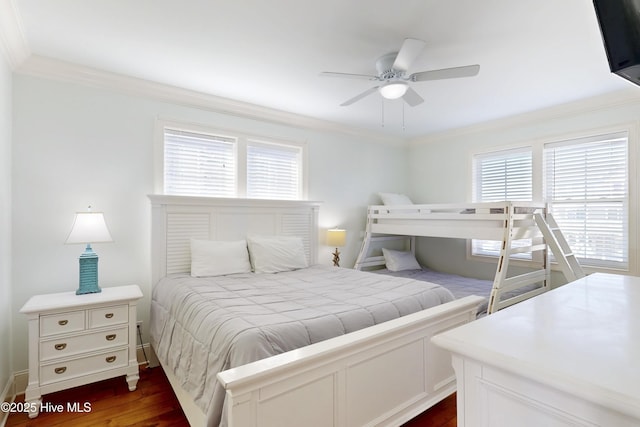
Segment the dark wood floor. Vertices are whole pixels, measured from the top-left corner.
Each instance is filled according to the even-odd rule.
[[[36,419],[29,419],[26,414],[10,413],[5,427],[22,426],[150,426],[170,426],[174,427],[189,426],[186,419],[161,368],[157,367],[152,369],[141,368],[137,391],[129,392],[124,378],[116,378],[46,395],[43,401],[53,407],[60,404],[65,409],[60,413],[49,412],[41,413]],[[455,395],[452,395],[404,426],[407,427],[456,427],[456,410]],[[89,411],[83,413],[66,410],[69,403],[83,408],[86,402],[90,405]],[[23,402],[23,396],[19,396],[15,402]]]

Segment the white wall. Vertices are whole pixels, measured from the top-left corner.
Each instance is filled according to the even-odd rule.
[[[13,370],[11,359],[11,344],[12,334],[11,325],[12,313],[11,248],[11,194],[12,172],[11,155],[12,123],[12,74],[9,65],[0,51],[0,394],[8,382]]]
[[[115,242],[93,246],[100,257],[99,279],[102,286],[138,283],[145,296],[140,306],[139,319],[147,324],[150,295],[150,204],[146,196],[153,191],[153,144],[155,119],[159,116],[165,119],[182,120],[227,129],[238,129],[261,135],[308,142],[309,152],[309,199],[321,201],[320,225],[325,228],[340,226],[348,230],[348,245],[342,252],[343,266],[353,266],[364,226],[367,205],[377,201],[375,193],[379,191],[405,191],[407,182],[405,178],[406,150],[400,145],[372,143],[367,138],[280,125],[122,94],[111,91],[20,75],[14,77],[13,180],[13,252],[14,372],[26,369],[26,321],[17,311],[31,295],[77,289],[78,273],[77,258],[83,250],[82,246],[64,244],[76,211],[84,210],[89,202],[96,210],[103,211]],[[331,248],[323,247],[320,252],[321,261],[329,265]]]
[[[620,125],[636,127],[640,125],[640,87],[630,85],[629,91],[601,97],[477,126],[422,138],[412,141],[409,151],[409,171],[410,193],[417,202],[428,203],[452,203],[471,200],[471,155],[479,150],[488,150],[538,141],[550,141],[565,138],[570,135],[591,135],[596,132]],[[494,263],[466,261],[466,242],[453,239],[420,239],[417,247],[420,261],[434,269],[476,277],[493,278],[496,267]],[[633,199],[637,200],[637,190],[640,186],[637,170],[631,169],[630,190]],[[636,265],[638,241],[631,241],[630,256]],[[638,143],[637,132],[629,140],[631,148],[635,153]],[[631,211],[632,228],[636,228],[637,214]]]

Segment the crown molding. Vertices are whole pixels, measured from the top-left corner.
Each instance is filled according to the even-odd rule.
[[[30,50],[25,38],[22,28],[22,21],[12,0],[0,0],[0,49],[6,58],[10,66],[13,70],[17,69],[30,55]]]
[[[496,131],[506,130],[529,125],[533,125],[542,121],[556,120],[627,105],[640,104],[640,88],[634,86],[625,89],[562,104],[525,113],[459,128],[431,134],[412,139],[408,144],[412,146],[427,144],[439,141],[459,138],[468,135]]]
[[[50,79],[104,89],[112,90],[127,94],[225,114],[308,130],[340,133],[353,136],[364,137],[371,141],[389,144],[406,145],[408,141],[397,137],[392,137],[371,131],[313,118],[284,111],[256,105],[165,84],[101,70],[38,55],[31,55],[14,71],[30,76]]]

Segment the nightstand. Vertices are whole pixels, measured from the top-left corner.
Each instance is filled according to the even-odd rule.
[[[136,304],[143,295],[137,284],[118,287],[102,288],[102,292],[78,295],[73,292],[68,292],[34,296],[27,301],[20,311],[28,316],[29,360],[29,376],[25,396],[30,418],[36,417],[39,413],[44,394],[124,375],[130,391],[135,391],[139,377],[136,349],[136,331],[137,327]]]

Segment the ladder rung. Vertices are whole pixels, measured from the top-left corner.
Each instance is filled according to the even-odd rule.
[[[584,273],[576,257],[572,252],[559,226],[551,214],[548,214],[546,218],[540,213],[534,215],[535,220],[555,256],[557,262],[560,266],[565,276],[569,281],[584,277]]]
[[[510,251],[511,254],[524,253],[532,252],[537,251],[544,250],[547,246],[543,244],[537,244],[539,245],[535,245],[519,247],[511,248]]]

